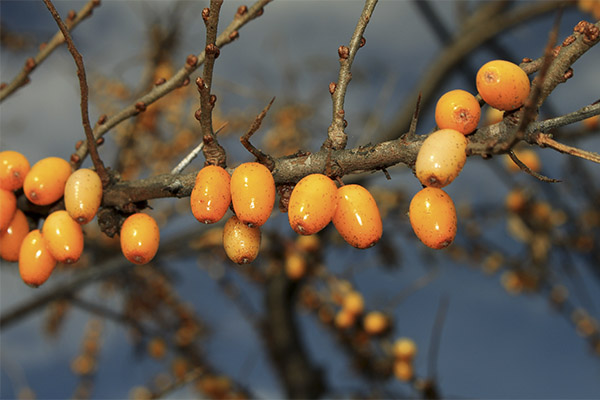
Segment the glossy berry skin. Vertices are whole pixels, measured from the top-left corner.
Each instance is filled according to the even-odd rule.
[[[0,189],[0,232],[7,228],[13,218],[17,208],[17,202],[15,194],[11,191],[3,189]]]
[[[382,236],[382,222],[378,207],[374,199],[367,189],[359,185],[353,184],[340,187],[337,191],[337,207],[332,221],[337,230],[345,241],[354,247],[361,249],[369,248],[376,244]]]
[[[243,163],[235,169],[231,177],[231,198],[234,210],[240,221],[253,226],[261,226],[266,222],[270,215],[274,205],[275,197],[275,185],[273,177],[268,168],[261,164],[255,162]]]
[[[78,261],[83,251],[84,243],[83,233],[80,225],[70,217],[66,210],[52,212],[46,219],[42,227],[42,233],[47,247],[51,254],[57,261],[69,264]]]
[[[466,135],[472,132],[477,128],[481,114],[481,108],[476,98],[471,94],[463,90],[453,90],[446,93],[438,100],[435,111],[435,117],[436,123],[439,129],[454,129]]]
[[[30,286],[35,287],[39,286],[47,280],[53,271],[57,261],[51,254],[47,247],[40,230],[36,229],[28,233],[23,240],[20,250],[19,257],[19,270],[22,280]]]
[[[30,169],[30,164],[26,157],[19,152],[7,150],[0,152],[0,188],[12,191],[22,188],[25,177]]]
[[[442,129],[432,133],[424,140],[418,153],[415,166],[416,176],[424,186],[441,188],[449,184],[458,176],[466,161],[466,150],[468,141],[462,133],[452,129]]]
[[[144,213],[136,213],[129,216],[124,222],[121,228],[120,235],[120,242],[122,251],[127,260],[135,264],[145,264],[151,261],[156,254],[159,246],[160,238],[160,233],[158,225],[154,218]]]
[[[238,264],[245,264],[250,263],[255,260],[260,250],[261,236],[260,228],[256,226],[252,227],[239,220],[237,216],[234,215],[229,218],[224,227],[223,232],[223,245],[226,253],[230,260]]]
[[[195,183],[190,199],[191,210],[195,218],[202,223],[211,224],[221,220],[229,208],[231,201],[230,181],[231,177],[227,171],[219,166],[210,165],[201,169],[196,176]]]
[[[13,218],[5,230],[0,231],[0,255],[4,260],[12,262],[18,261],[20,247],[23,240],[29,231],[29,225],[26,216],[21,210],[17,209]]]
[[[337,203],[337,187],[333,181],[328,177],[322,174],[311,174],[301,179],[294,188],[291,194],[288,205],[288,219],[293,230],[302,235],[311,235],[318,232],[327,226],[332,219],[336,209]]]
[[[450,245],[455,238],[457,226],[457,221],[455,207],[453,202],[449,195],[445,193],[442,189],[427,187],[418,192],[411,201],[409,208],[409,216],[411,224],[416,235],[426,246],[435,249],[441,249]]]
[[[23,185],[24,192],[27,198],[33,203],[39,205],[48,205],[60,199],[63,195],[66,182],[72,172],[70,164],[62,158],[54,157],[49,157],[39,161],[34,164],[25,178]]]
[[[508,111],[516,109],[522,106],[529,95],[530,89],[530,82],[526,73],[517,64],[502,60],[493,60],[483,65],[479,70],[476,76],[476,84],[478,92],[487,104],[499,110]]]
[[[82,225],[89,223],[95,216],[101,203],[103,191],[101,179],[95,171],[85,168],[77,170],[71,174],[66,182],[64,190],[64,200],[66,210],[73,219],[78,223]]]

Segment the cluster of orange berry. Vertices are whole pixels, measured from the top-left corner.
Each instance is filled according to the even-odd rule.
[[[13,151],[1,151],[0,156],[0,201],[2,205],[0,217],[0,254],[3,259],[13,262],[18,261],[20,274],[24,282],[32,286],[39,286],[48,279],[58,262],[70,264],[78,261],[83,251],[84,238],[81,226],[90,222],[96,214],[102,201],[102,183],[97,173],[90,169],[82,168],[73,172],[69,163],[63,159],[56,157],[45,158],[30,167],[28,160],[21,153]],[[120,235],[122,250],[127,259],[135,263],[146,263],[153,258],[158,248],[159,236],[158,226],[152,217],[138,212],[128,217],[123,224]],[[30,202],[39,206],[46,206],[54,203],[63,197],[65,209],[52,212],[46,218],[41,229],[30,230],[29,224],[25,215],[17,206],[17,198],[15,192],[21,190]]]
[[[192,213],[198,221],[205,223],[214,223],[221,220],[231,205],[235,214],[225,223],[223,234],[223,243],[227,256],[237,264],[251,263],[258,255],[261,239],[260,227],[265,223],[271,214],[275,200],[275,183],[272,175],[268,168],[258,162],[248,162],[238,166],[231,175],[223,168],[213,165],[206,166],[198,172],[190,199]],[[360,185],[346,185],[339,188],[330,178],[322,174],[311,174],[300,180],[291,193],[288,206],[288,216],[291,227],[300,235],[311,235],[323,230],[331,221],[346,242],[357,248],[367,248],[373,246],[382,236],[382,223],[378,207],[370,193]]]
[[[442,249],[451,244],[456,234],[457,217],[455,207],[451,198],[442,188],[451,183],[458,175],[466,162],[467,136],[477,128],[481,114],[480,104],[474,96],[463,90],[452,90],[439,98],[435,111],[435,120],[439,129],[428,136],[424,141],[417,156],[415,167],[416,176],[425,187],[414,196],[409,207],[409,218],[415,234],[427,246],[436,249]],[[528,76],[518,65],[502,60],[493,60],[480,67],[476,77],[477,90],[484,101],[493,108],[504,111],[515,110],[523,105],[530,92],[530,82]]]

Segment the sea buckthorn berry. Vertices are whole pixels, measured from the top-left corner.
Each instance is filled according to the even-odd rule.
[[[257,227],[263,225],[269,217],[273,208],[275,200],[275,185],[273,177],[268,168],[261,164],[254,162],[250,162],[239,165],[232,174],[231,179],[231,198],[234,210],[240,221]]]
[[[364,301],[363,297],[359,292],[355,291],[351,291],[345,295],[342,301],[342,307],[346,310],[353,315],[357,315],[361,314],[364,310]]]
[[[327,226],[333,217],[337,204],[337,187],[333,181],[328,177],[322,174],[311,174],[301,179],[294,188],[290,197],[288,207],[288,216],[290,224],[293,230],[302,235],[311,235],[318,232]]]
[[[19,152],[7,150],[0,152],[0,188],[12,191],[22,188],[25,177],[30,169],[30,164],[26,157]]]
[[[468,92],[459,89],[447,92],[438,100],[435,111],[435,119],[439,129],[454,129],[466,135],[472,132],[476,129],[480,119],[481,113],[481,108],[476,98]]]
[[[159,246],[160,236],[159,228],[154,218],[147,214],[143,213],[136,213],[129,216],[124,222],[121,228],[120,235],[120,242],[122,251],[127,260],[135,264],[145,264],[151,261],[155,256]]]
[[[424,244],[433,249],[441,249],[450,245],[455,238],[457,226],[457,220],[455,207],[451,197],[441,189],[427,187],[418,192],[411,201],[409,208],[409,216],[411,224],[416,235]]]
[[[51,213],[46,219],[42,227],[42,233],[48,249],[54,258],[58,261],[70,264],[76,262],[80,257],[83,251],[84,242],[83,233],[80,225],[70,217],[67,211],[62,210]]]
[[[24,192],[27,198],[33,203],[39,205],[48,205],[60,199],[63,195],[66,182],[72,172],[70,164],[66,160],[56,157],[49,157],[39,161],[34,164],[25,178],[23,185]]]
[[[0,232],[7,228],[13,218],[17,208],[17,202],[15,194],[11,191],[3,189],[0,189]]]
[[[285,263],[285,270],[286,274],[290,280],[298,280],[302,278],[306,273],[307,268],[307,264],[305,258],[298,252],[293,252],[286,256]]]
[[[488,106],[486,109],[485,114],[485,122],[484,122],[486,126],[492,125],[498,123],[502,121],[504,116],[504,111]]]
[[[237,216],[234,215],[229,218],[224,227],[223,232],[223,245],[226,253],[230,260],[238,264],[245,264],[250,263],[255,260],[260,250],[261,236],[260,228],[257,225],[252,227],[239,220]]]
[[[381,312],[377,311],[371,311],[364,317],[363,322],[363,326],[365,331],[370,335],[379,335],[386,331],[389,326],[389,322],[387,316]]]
[[[526,73],[517,64],[502,60],[494,60],[483,65],[479,70],[476,76],[476,84],[478,92],[486,103],[492,107],[501,110],[508,111],[516,109],[522,106],[529,95],[530,89],[530,82]]]
[[[452,129],[443,129],[432,133],[426,138],[422,144],[417,156],[415,167],[417,177],[424,186],[441,188],[449,184],[458,176],[466,161],[466,150],[468,141],[462,133]]]
[[[367,189],[359,185],[352,184],[340,187],[337,191],[337,207],[332,222],[344,240],[354,247],[361,249],[369,248],[377,243],[382,235],[382,222],[378,207],[374,199]]]
[[[85,168],[77,170],[70,175],[65,185],[64,192],[64,197],[65,207],[70,216],[78,223],[82,225],[86,224],[92,220],[96,214],[101,203],[103,191],[101,179],[95,171]]]
[[[392,352],[395,358],[399,360],[403,360],[409,362],[413,360],[416,355],[417,351],[417,347],[415,343],[411,338],[402,337],[397,339],[394,343]]]
[[[404,382],[407,382],[413,379],[414,373],[414,368],[411,362],[403,361],[404,360],[399,360],[394,362],[393,369],[394,374],[397,379]]]
[[[516,157],[534,172],[539,172],[541,169],[541,162],[538,155],[534,150],[528,149],[521,149],[517,150],[513,150]],[[506,168],[511,172],[517,172],[521,170],[519,166],[507,155],[504,156],[505,164]]]
[[[230,182],[230,176],[228,172],[221,167],[214,165],[210,165],[201,169],[198,173],[195,180],[195,184],[191,194],[190,201],[192,213],[197,220],[203,223],[209,224],[217,222],[224,216],[228,209],[231,201]]]
[[[51,254],[47,247],[40,230],[36,229],[28,233],[23,240],[19,254],[19,270],[22,280],[27,284],[34,287],[40,286],[48,279],[54,269],[57,261]]]
[[[356,319],[356,315],[351,313],[346,309],[341,309],[336,314],[334,322],[336,326],[340,329],[346,329],[351,327],[355,323]]]
[[[17,208],[13,218],[6,229],[0,232],[0,255],[4,260],[13,262],[18,260],[20,247],[23,240],[29,231],[29,225],[25,214]]]

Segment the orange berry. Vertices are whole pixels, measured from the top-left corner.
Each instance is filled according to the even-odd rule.
[[[19,254],[19,270],[22,280],[27,284],[34,287],[40,286],[49,278],[57,262],[48,249],[39,228],[28,233],[23,240]]]
[[[18,260],[21,243],[29,231],[29,225],[25,214],[17,208],[13,218],[6,229],[0,232],[0,255],[4,260],[13,262]]]
[[[26,157],[19,152],[7,150],[0,152],[0,188],[12,191],[22,188],[25,177],[30,169],[30,164]]]
[[[452,129],[443,129],[432,133],[424,140],[418,153],[415,166],[416,176],[424,186],[440,188],[447,186],[458,176],[466,161],[466,151],[468,140],[462,133]]]
[[[514,150],[514,153],[517,157],[521,161],[534,172],[539,172],[541,168],[541,162],[538,155],[534,150],[528,149],[522,149],[518,150]],[[504,157],[506,168],[511,172],[517,172],[521,170],[519,166],[506,154]]]
[[[582,120],[583,127],[587,130],[593,130],[597,129],[600,125],[600,115],[596,115]],[[600,1],[598,2],[599,6],[600,6]]]
[[[95,171],[83,168],[72,173],[67,180],[64,189],[64,197],[65,207],[70,216],[81,225],[86,224],[92,220],[97,212],[102,200],[103,191],[101,179]]]
[[[166,355],[167,349],[166,343],[163,338],[157,337],[153,337],[148,343],[148,352],[152,358],[158,359],[162,359]]]
[[[435,111],[435,119],[439,129],[454,129],[466,135],[472,132],[476,129],[480,119],[481,113],[481,108],[476,98],[468,92],[459,89],[447,92],[438,100]]]
[[[356,315],[351,313],[346,309],[342,309],[337,312],[337,313],[334,321],[336,326],[341,329],[346,329],[352,326],[354,323],[356,319]]]
[[[395,358],[399,360],[403,360],[409,362],[413,360],[417,352],[417,347],[415,343],[411,338],[401,337],[396,340],[393,346],[393,354]]]
[[[297,183],[292,192],[289,200],[288,209],[288,216],[291,227],[298,233],[304,235],[311,235],[318,232],[327,226],[333,217],[337,204],[337,187],[333,181],[328,177],[322,174],[311,174],[303,178]]]
[[[414,369],[412,363],[403,360],[399,360],[394,362],[393,369],[394,374],[397,379],[404,382],[407,382],[413,379],[414,373]]]
[[[239,220],[237,216],[234,215],[229,218],[224,227],[223,232],[223,246],[228,257],[234,262],[238,264],[245,264],[250,263],[255,260],[260,250],[261,236],[260,228],[257,225],[252,227]]]
[[[498,123],[503,120],[504,115],[504,111],[491,107],[488,106],[485,113],[485,125],[487,126],[492,125]]]
[[[62,158],[54,157],[49,157],[41,160],[34,164],[25,178],[23,185],[24,192],[27,198],[33,203],[39,205],[48,205],[60,199],[63,195],[66,182],[72,172],[70,164]]]
[[[510,211],[516,213],[520,212],[525,209],[528,200],[526,195],[522,189],[512,189],[507,195],[505,199],[506,208]]]
[[[273,208],[275,199],[275,185],[273,177],[268,168],[261,164],[255,162],[243,163],[235,169],[231,177],[231,198],[234,210],[240,221],[257,227],[263,225],[269,217]]]
[[[289,279],[293,280],[297,280],[301,278],[305,275],[307,267],[305,258],[301,254],[297,252],[293,252],[286,257],[285,262],[285,272]]]
[[[358,315],[362,313],[364,309],[364,301],[363,297],[359,292],[355,291],[351,291],[345,295],[342,301],[343,301],[342,305],[344,309],[353,315]]]
[[[42,227],[42,233],[48,249],[54,258],[58,261],[70,264],[76,262],[80,257],[83,251],[84,242],[83,233],[80,225],[70,217],[67,211],[62,210],[51,213],[46,219]]]
[[[147,214],[143,213],[136,213],[129,216],[124,222],[121,228],[120,235],[120,242],[122,251],[127,260],[135,264],[145,264],[151,261],[156,254],[159,246],[160,236],[159,228],[154,218]]]
[[[476,77],[476,84],[478,92],[486,103],[492,107],[501,110],[508,111],[516,109],[522,106],[529,95],[530,89],[530,82],[526,73],[517,64],[502,60],[494,60],[483,65],[479,70]]]
[[[209,224],[217,222],[224,216],[228,209],[231,202],[230,181],[230,174],[224,169],[215,165],[210,165],[201,169],[198,173],[195,180],[195,184],[191,194],[190,201],[192,213],[197,220],[203,223]]]
[[[409,216],[411,224],[416,235],[424,244],[433,249],[441,249],[446,247],[452,243],[456,234],[457,222],[456,212],[454,204],[451,198],[441,189],[427,187],[418,192],[411,201],[409,208]]]
[[[0,189],[0,231],[5,230],[8,226],[13,218],[17,208],[17,202],[15,194],[11,191],[3,189]]]
[[[367,189],[359,185],[352,184],[343,186],[337,189],[337,207],[332,222],[344,240],[354,247],[361,249],[369,248],[376,244],[382,236],[382,222],[378,207],[374,199]]]
[[[388,319],[382,312],[376,311],[371,311],[364,317],[363,322],[363,326],[366,332],[371,335],[377,335],[381,334],[389,327],[389,323]]]

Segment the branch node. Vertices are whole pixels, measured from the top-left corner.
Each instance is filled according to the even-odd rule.
[[[340,61],[348,59],[350,51],[348,47],[343,45],[338,48],[338,53],[340,60]]]
[[[329,88],[328,88],[331,95],[333,95],[336,89],[337,85],[335,82],[332,82],[329,84]]]

